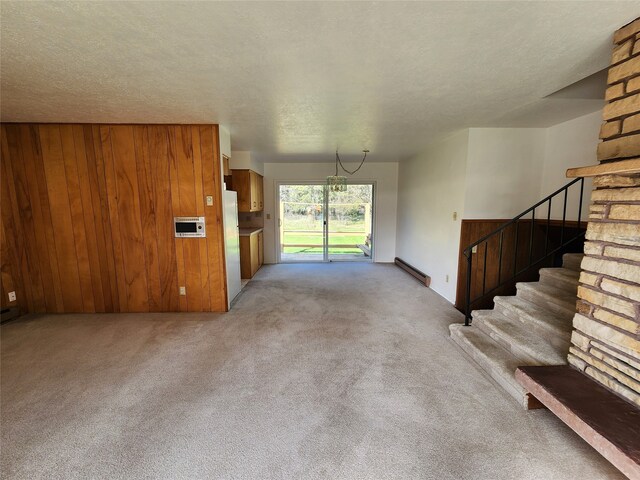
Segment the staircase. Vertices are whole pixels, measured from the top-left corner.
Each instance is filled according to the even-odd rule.
[[[472,312],[473,325],[450,324],[450,337],[494,380],[526,408],[536,408],[539,404],[519,385],[514,376],[516,367],[538,365],[562,365],[567,363],[573,317],[575,312],[577,285],[582,254],[564,254],[562,268],[541,268],[539,282],[517,283],[517,296],[495,296],[493,310],[476,310]]]

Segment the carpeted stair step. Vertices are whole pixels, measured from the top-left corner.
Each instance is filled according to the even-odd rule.
[[[566,290],[575,295],[577,291],[579,271],[565,268],[543,268],[539,270],[540,276],[540,283]]]
[[[536,282],[520,282],[516,284],[517,292],[517,296],[536,304],[542,307],[557,313],[570,315],[572,317],[576,310],[576,294],[563,290]]]
[[[526,391],[519,385],[514,376],[516,368],[520,366],[531,365],[532,363],[526,359],[518,358],[503,348],[491,338],[477,328],[471,327],[466,327],[462,324],[453,324],[449,327],[452,340],[459,346],[496,382],[522,405],[526,408],[533,408],[535,400],[530,399]]]
[[[562,365],[567,363],[566,359],[569,349],[569,334],[551,344],[548,339],[540,336],[527,325],[518,320],[506,317],[496,310],[478,310],[473,312],[473,326],[478,328],[518,358],[525,358],[533,364],[542,365]]]
[[[526,325],[540,335],[552,341],[558,338],[569,338],[572,328],[573,314],[559,313],[547,309],[518,296],[494,296],[495,310],[503,315],[514,320],[518,320]]]
[[[579,271],[581,264],[584,255],[580,253],[569,253],[563,255],[563,268]]]

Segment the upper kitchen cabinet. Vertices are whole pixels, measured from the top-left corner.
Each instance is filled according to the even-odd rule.
[[[263,176],[252,170],[244,169],[232,169],[232,178],[233,190],[237,191],[238,199],[238,210],[241,212],[255,212],[262,211],[264,207],[263,188]]]

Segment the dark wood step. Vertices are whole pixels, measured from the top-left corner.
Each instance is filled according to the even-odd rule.
[[[525,390],[549,409],[624,474],[631,479],[640,479],[640,408],[622,399],[582,373],[569,366],[523,366],[516,369],[516,379]]]

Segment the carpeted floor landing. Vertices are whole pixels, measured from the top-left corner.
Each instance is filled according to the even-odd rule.
[[[621,478],[616,470],[548,411],[526,412],[482,374],[449,339],[447,325],[462,319],[450,304],[392,265],[334,264],[265,266],[244,290],[230,314],[123,314],[30,316],[1,327],[1,476],[5,479],[355,479],[577,479]]]

